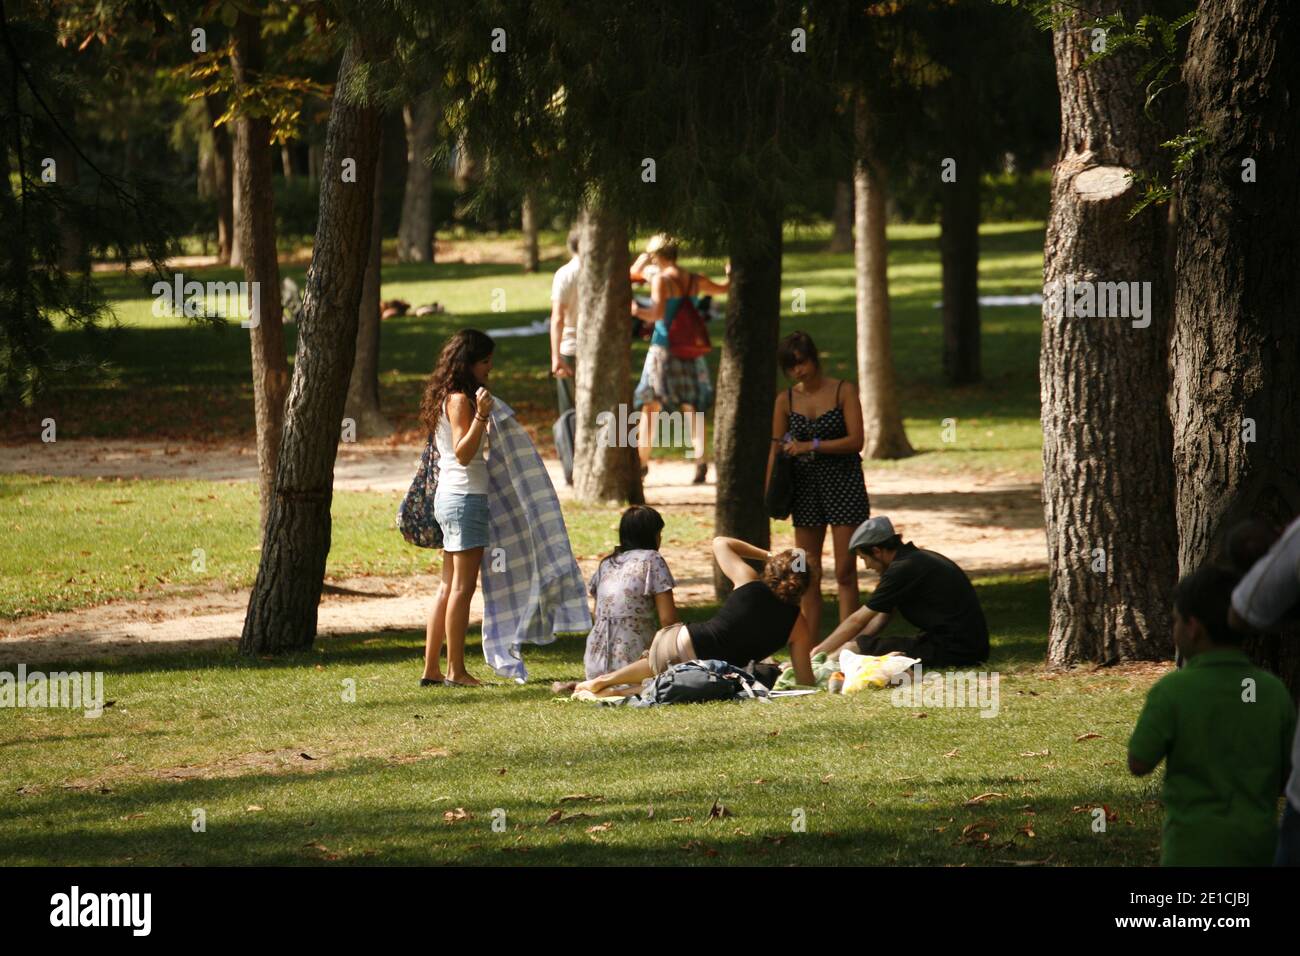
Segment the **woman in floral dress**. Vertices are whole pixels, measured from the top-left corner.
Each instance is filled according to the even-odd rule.
[[[617,670],[639,659],[646,653],[657,629],[679,621],[673,595],[674,579],[658,549],[664,522],[656,510],[643,506],[631,506],[624,512],[620,524],[618,549],[602,560],[590,581],[589,592],[595,599],[594,625],[588,636],[584,657],[585,675],[589,679]]]

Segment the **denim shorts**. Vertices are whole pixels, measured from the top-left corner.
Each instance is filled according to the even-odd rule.
[[[454,492],[444,493],[439,487],[434,500],[434,514],[444,534],[444,552],[458,552],[484,547],[488,544],[489,513],[487,494],[465,494]]]

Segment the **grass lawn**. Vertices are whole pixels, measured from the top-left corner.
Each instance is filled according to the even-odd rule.
[[[1158,778],[1132,779],[1123,766],[1125,743],[1152,674],[1120,670],[1056,675],[1040,670],[1047,586],[1041,575],[977,581],[994,632],[993,668],[1001,673],[998,716],[983,719],[975,709],[893,706],[888,691],[736,705],[720,704],[633,711],[551,700],[548,682],[581,672],[580,640],[527,651],[531,683],[471,691],[417,687],[421,635],[413,633],[326,641],[299,658],[249,662],[229,652],[102,662],[109,706],[98,720],[63,710],[0,709],[0,859],[6,864],[629,864],[981,864],[1044,861],[1054,864],[1154,864],[1158,857]],[[1104,806],[1110,817],[1105,833],[1093,832],[1093,806]],[[206,833],[190,829],[195,809],[206,814]],[[342,700],[346,681],[355,682],[355,702]],[[504,830],[493,830],[494,811],[504,811]],[[730,814],[709,820],[715,801]]]
[[[149,283],[142,276],[96,275],[121,323],[110,335],[89,339],[80,331],[62,331],[55,336],[54,354],[63,360],[89,354],[112,365],[112,377],[95,384],[71,384],[51,390],[34,408],[15,411],[0,424],[0,440],[35,442],[45,417],[56,419],[60,441],[86,437],[134,437],[146,439],[252,439],[253,420],[248,335],[235,322],[215,329],[192,326],[183,318],[153,317]],[[893,344],[903,413],[911,441],[924,455],[903,465],[935,472],[985,470],[1038,471],[1041,442],[1037,377],[1040,316],[1035,306],[983,309],[983,383],[958,389],[947,386],[941,376],[940,274],[937,225],[896,225],[889,229]],[[515,265],[483,263],[389,264],[383,269],[383,298],[401,298],[415,305],[436,300],[450,308],[447,316],[397,318],[384,322],[381,352],[381,402],[401,429],[415,429],[422,384],[444,339],[457,328],[472,325],[486,330],[527,324],[549,314],[550,271],[561,263],[551,259],[537,275],[525,275]],[[784,258],[782,330],[807,329],[827,356],[829,374],[855,379],[853,255],[826,253],[827,229],[790,229]],[[514,406],[542,445],[549,446],[555,388],[549,374],[549,340],[544,336],[501,339],[493,379],[495,391]],[[980,289],[983,294],[1025,293],[1041,289],[1042,223],[993,223],[981,227]],[[227,281],[242,278],[241,269],[186,270],[186,279]],[[944,418],[957,419],[957,441],[944,444],[940,432]],[[632,345],[633,375],[639,376],[646,344]],[[723,264],[696,260],[686,264],[720,276]],[[290,265],[283,272],[303,285],[304,268]],[[806,312],[791,312],[799,288],[806,298]],[[289,327],[288,348],[295,347],[294,328]],[[716,372],[718,350],[709,358]]]
[[[95,605],[112,599],[222,587],[248,587],[255,577],[259,553],[257,485],[251,483],[151,480],[93,480],[25,475],[0,475],[0,525],[9,545],[0,551],[0,619]],[[381,575],[396,576],[429,572],[438,566],[431,553],[407,544],[395,529],[395,515],[402,493],[335,491],[332,509],[332,544],[327,565],[327,576]],[[618,510],[570,503],[563,508],[575,556],[593,556],[609,552],[617,541]],[[711,522],[691,513],[666,508],[664,542],[702,548],[711,535]],[[200,571],[195,549],[203,551]]]

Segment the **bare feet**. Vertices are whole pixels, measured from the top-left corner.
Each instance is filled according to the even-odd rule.
[[[439,671],[434,671],[432,674],[427,672],[423,674],[421,679],[436,682],[442,682],[447,678]]]
[[[598,682],[594,679],[578,682],[574,688],[574,692],[585,690],[594,694],[599,694],[600,690],[594,685]]]
[[[445,684],[451,686],[475,687],[481,686],[482,682],[472,676],[467,672],[462,672],[448,675],[444,680]]]

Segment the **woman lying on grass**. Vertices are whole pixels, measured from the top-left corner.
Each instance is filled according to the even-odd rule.
[[[641,682],[683,661],[715,658],[742,668],[765,658],[788,643],[794,668],[801,684],[814,684],[810,655],[812,641],[799,605],[810,580],[804,553],[793,549],[774,554],[734,538],[714,537],[712,547],[718,565],[736,587],[712,619],[691,624],[675,623],[660,629],[655,635],[647,656],[613,672],[578,684],[576,690],[609,697],[608,689]],[[747,559],[765,561],[761,575],[747,563]]]

